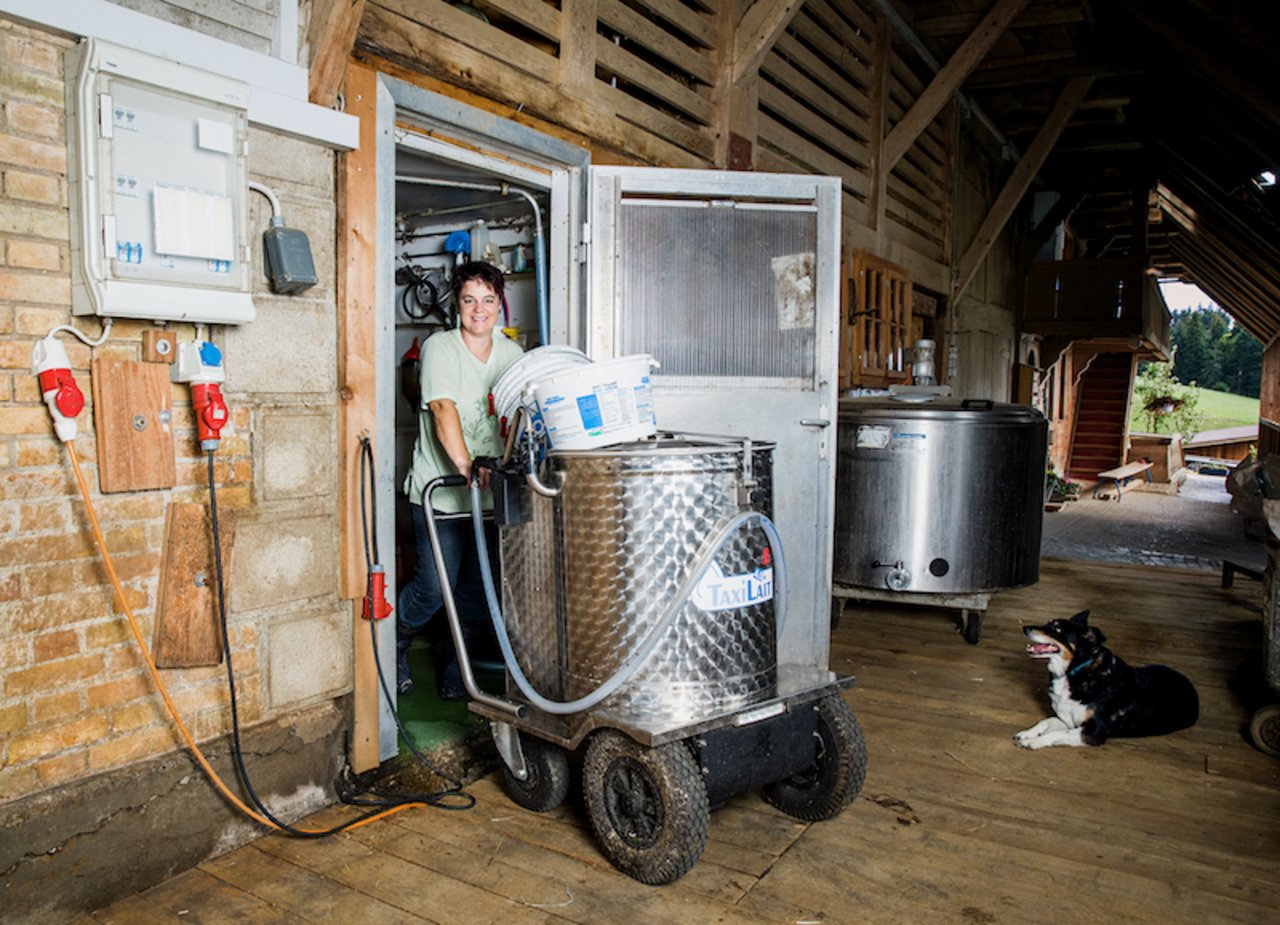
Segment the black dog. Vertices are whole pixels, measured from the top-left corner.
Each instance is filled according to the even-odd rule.
[[[1164,665],[1150,665],[1134,669],[1103,645],[1105,638],[1100,630],[1088,626],[1088,611],[1082,611],[1068,620],[1056,619],[1041,627],[1025,626],[1023,630],[1028,639],[1027,652],[1032,658],[1046,660],[1051,674],[1051,699],[1054,715],[1013,736],[1017,745],[1031,750],[1056,745],[1102,745],[1109,737],[1139,737],[1165,734],[1192,726],[1198,720],[1199,704],[1195,688],[1185,676]]]

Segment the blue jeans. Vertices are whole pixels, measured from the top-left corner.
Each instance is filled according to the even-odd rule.
[[[491,651],[496,645],[481,578],[472,522],[469,515],[463,519],[437,519],[436,524],[449,582],[462,627],[464,641],[473,658],[477,652]],[[411,504],[417,565],[414,577],[400,592],[397,604],[397,647],[400,657],[406,652],[417,633],[424,629],[443,605],[444,598],[421,505]],[[441,691],[460,692],[462,685],[457,654],[450,634],[447,641],[440,681]],[[491,524],[485,524],[486,540],[496,589],[501,587],[496,549],[496,528]]]

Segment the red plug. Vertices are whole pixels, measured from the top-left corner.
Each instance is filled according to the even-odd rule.
[[[64,442],[72,441],[76,434],[75,418],[83,409],[85,403],[83,394],[71,374],[70,363],[64,347],[52,334],[34,345],[32,357],[32,372],[38,377],[42,396],[49,408],[58,438]]]
[[[198,437],[203,451],[216,450],[220,441],[220,432],[229,420],[229,412],[217,383],[208,383],[192,382],[192,400],[198,431]]]
[[[393,608],[386,599],[385,576],[385,568],[381,565],[372,565],[369,576],[370,582],[369,592],[364,601],[362,615],[364,619],[382,620],[391,615]]]

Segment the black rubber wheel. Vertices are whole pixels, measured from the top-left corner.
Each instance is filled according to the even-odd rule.
[[[979,641],[981,633],[982,614],[980,611],[962,610],[961,617],[963,636],[966,642],[975,646]]]
[[[866,777],[867,755],[863,734],[855,716],[839,694],[829,694],[811,705],[818,712],[814,760],[811,767],[788,778],[766,786],[763,791],[765,800],[785,813],[803,821],[820,821],[832,818],[844,810],[861,790]]]
[[[1250,735],[1256,747],[1263,752],[1276,757],[1280,757],[1280,704],[1270,704],[1259,709],[1254,713],[1250,725]]]
[[[534,812],[547,812],[559,807],[567,795],[569,784],[569,770],[567,754],[564,749],[536,737],[527,736],[521,733],[519,739],[527,771],[525,780],[518,779],[504,763],[503,770],[505,789],[511,799],[519,805]]]
[[[687,872],[702,854],[706,844],[709,821],[709,806],[705,784],[692,754],[682,741],[651,748],[640,745],[616,730],[603,730],[594,736],[587,747],[582,772],[588,814],[603,853],[616,868],[642,883],[657,885],[673,882]]]

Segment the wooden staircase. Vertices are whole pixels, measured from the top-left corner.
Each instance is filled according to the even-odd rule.
[[[1079,388],[1068,474],[1068,478],[1093,480],[1100,472],[1122,464],[1134,355],[1127,352],[1097,354],[1081,376]]]

